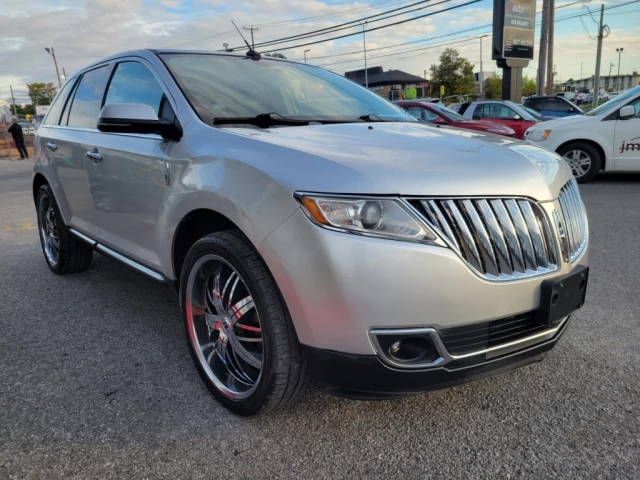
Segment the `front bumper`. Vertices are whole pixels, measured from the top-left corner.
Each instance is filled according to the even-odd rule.
[[[500,374],[544,359],[548,351],[552,349],[566,329],[570,319],[566,319],[552,338],[512,353],[470,365],[438,367],[418,370],[395,369],[381,362],[375,355],[356,355],[304,346],[305,354],[313,376],[323,389],[333,394],[350,398],[370,400],[396,398],[451,387]]]
[[[431,327],[438,330],[500,319],[535,310],[539,307],[541,283],[545,280],[570,273],[577,264],[588,265],[587,249],[571,264],[562,262],[557,272],[505,282],[490,281],[475,274],[455,252],[448,248],[352,235],[324,229],[313,224],[299,209],[264,240],[258,248],[277,283],[289,310],[300,342],[310,347],[357,355],[374,356],[376,352],[370,337],[371,329]],[[541,204],[550,218],[552,209],[560,209],[556,201]]]

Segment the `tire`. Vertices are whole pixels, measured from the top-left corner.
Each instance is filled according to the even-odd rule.
[[[44,256],[48,266],[55,274],[67,274],[84,271],[90,266],[93,256],[93,250],[85,243],[71,234],[63,219],[56,201],[49,185],[45,184],[40,187],[36,199],[36,204],[39,236]]]
[[[599,173],[602,167],[602,158],[600,152],[591,144],[584,142],[573,142],[562,146],[556,152],[566,160],[572,170],[572,172],[578,183],[585,183],[594,179]],[[582,163],[588,160],[590,162],[587,169]]]
[[[310,376],[292,321],[278,288],[263,261],[244,235],[238,229],[208,235],[196,242],[186,255],[180,278],[180,301],[187,343],[198,372],[209,390],[221,404],[236,414],[247,416],[270,411],[284,406],[298,397],[309,384]]]

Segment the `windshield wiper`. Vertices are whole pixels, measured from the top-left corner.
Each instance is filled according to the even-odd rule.
[[[254,125],[263,128],[267,128],[271,126],[302,126],[309,125],[310,121],[302,120],[288,119],[277,113],[265,113],[250,117],[217,117],[213,119],[213,125],[245,124]]]

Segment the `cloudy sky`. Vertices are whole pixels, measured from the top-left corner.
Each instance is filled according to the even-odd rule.
[[[9,97],[9,85],[13,85],[19,100],[25,101],[26,83],[34,81],[56,81],[53,60],[43,48],[54,46],[60,69],[69,74],[89,63],[111,54],[130,49],[175,47],[208,50],[222,49],[224,42],[233,47],[241,45],[241,40],[231,25],[232,18],[239,26],[258,26],[254,34],[257,43],[329,27],[414,3],[419,0],[285,0],[0,0],[0,104]],[[428,13],[434,15],[367,34],[368,66],[380,66],[422,75],[447,46],[455,47],[479,69],[480,51],[479,36],[491,33],[492,0],[483,0],[464,6],[473,0],[433,0],[413,8],[428,6],[423,10],[380,21],[370,20],[367,29]],[[586,4],[572,0],[556,0],[556,36],[555,61],[559,80],[591,76],[595,71],[596,37],[600,4],[605,3],[605,22],[611,30],[603,45],[602,73],[617,72],[618,56],[615,49],[623,46],[621,73],[640,71],[640,0],[592,0]],[[281,51],[290,59],[302,60],[305,49],[309,62],[341,73],[364,67],[362,34],[350,37]],[[284,48],[362,30],[356,26],[331,34],[257,50]],[[483,39],[484,71],[491,71],[496,68],[491,59],[491,36]],[[537,63],[534,59],[525,73],[535,77]]]

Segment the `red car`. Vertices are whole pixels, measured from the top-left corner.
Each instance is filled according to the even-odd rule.
[[[403,108],[420,120],[436,124],[496,134],[513,137],[515,136],[515,131],[511,128],[499,123],[481,120],[468,120],[452,110],[439,103],[430,103],[417,100],[405,100],[394,102],[399,106]]]
[[[528,112],[521,106],[509,101],[493,100],[488,100],[462,104],[460,113],[466,119],[488,120],[492,122],[500,123],[513,129],[516,133],[516,138],[520,139],[524,139],[524,134],[528,128],[538,123],[538,119]]]

